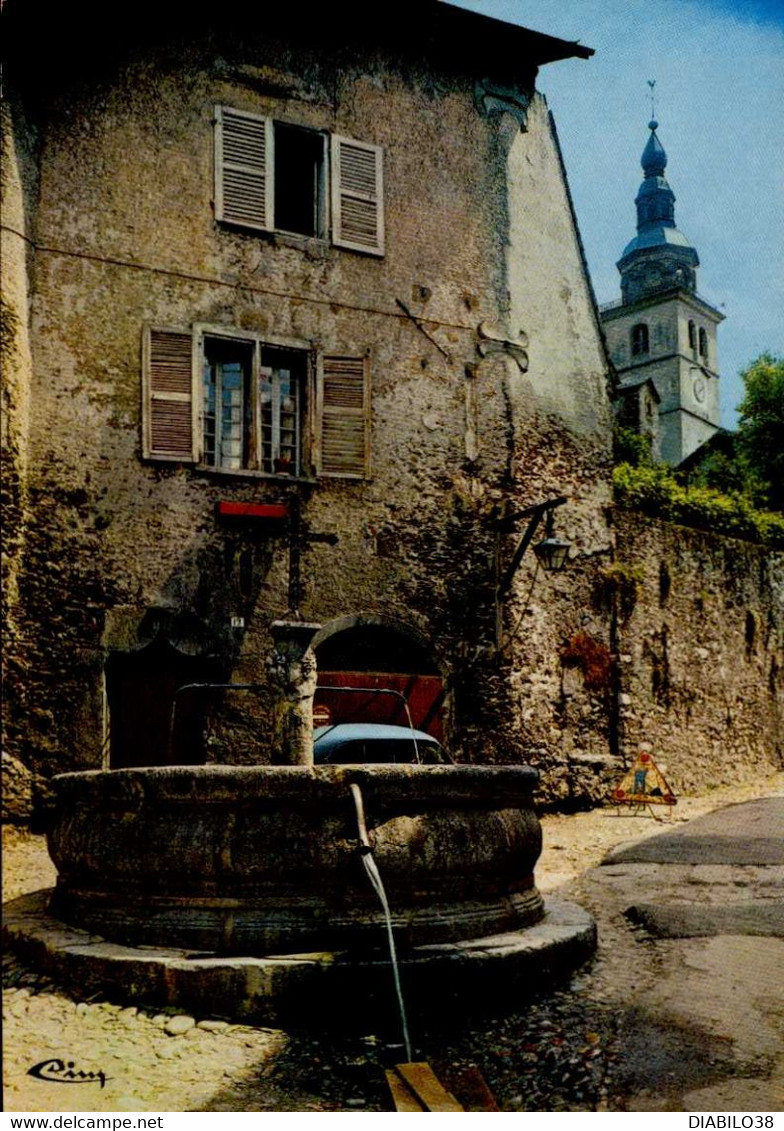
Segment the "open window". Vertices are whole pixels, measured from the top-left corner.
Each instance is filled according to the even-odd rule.
[[[325,136],[319,132],[275,122],[273,126],[274,138],[274,167],[273,172],[275,225],[278,230],[306,236],[325,238],[327,234],[326,222],[327,210],[325,187],[326,158],[325,151]]]
[[[328,239],[338,246],[375,255],[384,255],[382,150],[376,145],[284,122],[219,105],[215,113],[215,219],[241,227]]]
[[[283,477],[327,476],[354,479],[370,477],[370,373],[368,357],[321,355],[305,341],[263,338],[219,328],[197,327],[190,332],[148,328],[145,332],[143,354],[143,454],[146,459],[185,462],[216,471]]]

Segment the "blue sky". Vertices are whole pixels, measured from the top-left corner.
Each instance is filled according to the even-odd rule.
[[[668,155],[667,177],[676,197],[676,223],[699,253],[698,290],[727,316],[719,328],[719,358],[722,381],[722,423],[735,427],[735,409],[744,392],[737,372],[764,349],[784,356],[784,0],[451,0],[459,6],[585,44],[597,52],[590,60],[567,60],[542,67],[538,83],[554,113],[595,290],[599,303],[620,297],[616,260],[635,231],[634,199],[642,177],[639,159],[648,135],[650,105],[647,80],[655,79],[658,135]]]

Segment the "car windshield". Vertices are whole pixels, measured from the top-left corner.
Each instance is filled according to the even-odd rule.
[[[394,725],[353,724],[349,723],[320,727],[314,733],[314,759],[317,764],[331,763],[350,764],[370,763],[377,764],[450,764],[451,760],[436,738],[422,732]]]
[[[378,740],[356,739],[339,744],[336,748],[329,751],[328,758],[329,762],[352,763],[414,763],[418,761],[427,764],[442,764],[448,761],[438,744],[418,740],[415,746],[413,740],[401,739],[386,739]]]

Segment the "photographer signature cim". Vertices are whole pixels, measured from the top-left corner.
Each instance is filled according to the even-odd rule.
[[[58,1058],[51,1058],[42,1061],[27,1070],[27,1074],[34,1077],[48,1082],[61,1083],[92,1083],[99,1082],[102,1089],[105,1085],[107,1078],[103,1070],[93,1071],[88,1071],[77,1069],[74,1061],[68,1061]]]

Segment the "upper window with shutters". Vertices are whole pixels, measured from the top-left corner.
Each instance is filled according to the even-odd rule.
[[[252,229],[330,240],[336,246],[379,256],[384,255],[383,190],[382,150],[378,146],[337,135],[300,127],[224,106],[215,107],[215,214],[217,221]]]
[[[257,336],[220,328],[196,327],[190,332],[146,328],[143,352],[143,454],[146,459],[194,464],[201,469],[238,474],[303,478],[322,476],[358,479],[369,477],[370,449],[370,381],[368,357],[322,355],[302,341]]]

